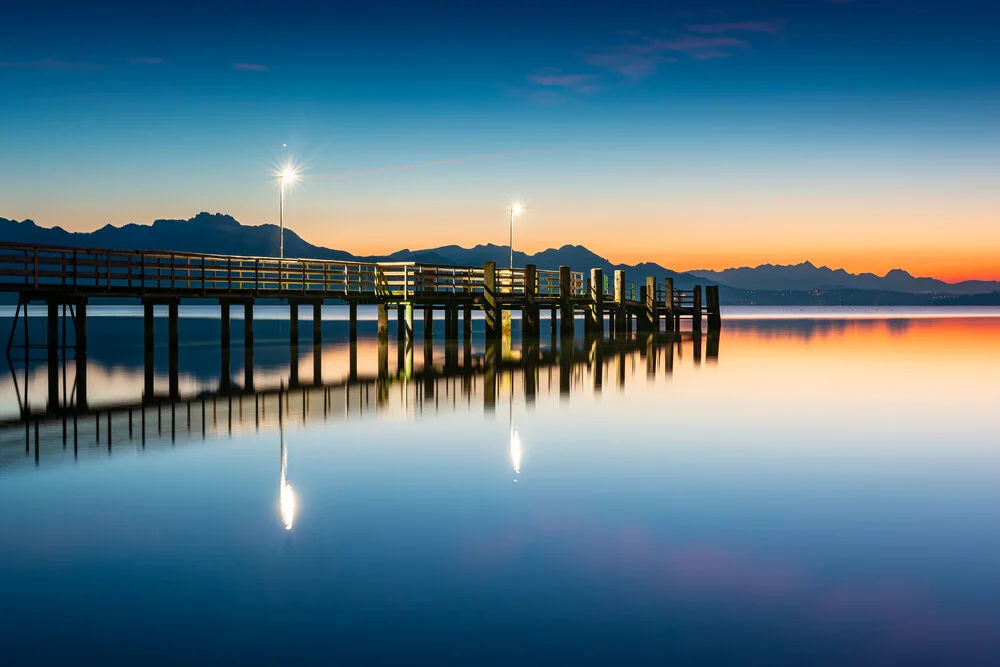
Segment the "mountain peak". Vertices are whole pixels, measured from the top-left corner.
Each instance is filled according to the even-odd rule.
[[[914,277],[910,273],[902,269],[896,269],[891,270],[886,273],[885,278],[900,278],[911,279]]]

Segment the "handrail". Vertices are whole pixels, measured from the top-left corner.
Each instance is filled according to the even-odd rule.
[[[401,261],[377,262],[324,259],[263,257],[182,252],[87,248],[0,241],[0,291],[63,290],[76,294],[137,296],[161,294],[182,297],[260,296],[365,299],[388,301],[443,297],[481,297],[485,292],[486,268]],[[528,285],[526,268],[496,268],[494,278],[498,297],[510,299],[523,298],[530,292],[544,301],[564,298],[589,298],[590,280],[585,272],[569,271],[569,284],[564,286],[560,270],[535,269],[535,285]],[[673,305],[684,308],[694,303],[693,291],[673,290]],[[625,280],[621,297],[635,303],[640,295],[636,282]],[[613,300],[615,287],[612,275],[604,275],[602,289],[605,300]],[[655,282],[657,302],[666,299],[665,283]]]

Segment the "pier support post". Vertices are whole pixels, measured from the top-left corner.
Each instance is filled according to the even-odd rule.
[[[706,294],[708,317],[708,326],[709,332],[717,332],[721,327],[721,311],[719,289],[718,285],[706,286]]]
[[[564,338],[572,338],[574,335],[574,305],[571,299],[572,295],[572,283],[570,266],[559,266],[560,280],[560,315],[561,333]]]
[[[413,303],[408,301],[405,305],[404,316],[405,338],[407,346],[413,347],[412,346],[414,339],[414,318]]]
[[[434,322],[433,307],[430,303],[424,306],[424,323],[423,327],[424,339],[425,344],[432,343],[434,335]]]
[[[176,399],[179,395],[179,362],[178,358],[179,350],[178,314],[179,304],[179,299],[174,299],[168,305],[168,339],[169,349],[168,353],[169,363],[169,394],[172,399]]]
[[[458,365],[458,306],[454,304],[449,304],[446,308],[446,329],[445,352],[445,365],[446,371],[453,371]]]
[[[221,350],[220,371],[220,384],[223,391],[228,391],[231,383],[231,320],[230,303],[224,300],[220,302],[220,346]]]
[[[87,340],[87,304],[85,300],[76,305],[76,352],[75,356],[76,372],[76,393],[77,407],[83,409],[87,407],[88,400],[87,393],[87,357],[88,353]]]
[[[604,331],[603,312],[603,270],[599,268],[591,269],[591,274],[589,288],[590,305],[587,312],[588,318],[588,327],[589,333],[599,339],[603,338]]]
[[[664,304],[665,314],[664,318],[665,322],[665,331],[670,332],[675,331],[674,322],[674,279],[669,277],[665,279],[665,287]]]
[[[313,305],[313,383],[316,385],[322,385],[322,301],[316,301]]]
[[[406,333],[405,312],[403,304],[397,304],[396,308],[397,324],[396,340],[401,344],[406,341]]]
[[[290,318],[290,332],[289,336],[290,348],[290,372],[289,385],[293,387],[299,385],[299,304],[295,301],[289,300]]]
[[[385,303],[379,303],[377,307],[378,317],[378,342],[388,342],[388,305]]]
[[[539,308],[537,304],[537,269],[535,264],[526,264],[525,268],[524,279],[525,304],[522,313],[522,343],[525,344],[529,342],[538,340],[540,331],[539,314]]]
[[[498,340],[501,335],[501,325],[496,276],[496,262],[484,262],[484,296],[485,302],[484,306],[486,323],[486,340]]]
[[[357,343],[357,327],[358,323],[357,314],[357,303],[354,301],[349,301],[349,340],[352,346]]]
[[[254,303],[252,299],[244,303],[244,389],[248,391],[252,391],[254,387],[254,377],[253,373],[254,361],[254,313],[253,309]]]
[[[58,408],[59,400],[59,341],[58,330],[59,320],[58,303],[50,300],[47,304],[47,344],[48,386],[48,410],[52,411]]]
[[[625,272],[622,270],[615,270],[614,275],[614,287],[615,309],[614,317],[615,323],[615,333],[617,339],[625,335],[627,328],[626,320],[628,316],[625,306]]]
[[[144,395],[148,398],[152,398],[154,391],[154,307],[152,303],[147,301],[143,303],[144,315]]]
[[[702,329],[702,320],[703,316],[702,307],[702,286],[698,285],[694,286],[693,300],[692,329],[700,333]]]
[[[659,331],[659,319],[658,306],[656,296],[656,282],[655,277],[649,276],[646,281],[645,298],[645,316],[644,329],[647,331]]]

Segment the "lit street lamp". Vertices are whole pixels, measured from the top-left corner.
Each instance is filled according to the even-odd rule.
[[[290,164],[286,164],[279,173],[279,245],[279,259],[283,259],[283,245],[284,238],[283,229],[283,200],[285,184],[294,182],[297,178],[299,172]]]
[[[520,215],[522,211],[522,206],[519,202],[515,202],[510,209],[510,269],[513,269],[513,224],[515,215]]]

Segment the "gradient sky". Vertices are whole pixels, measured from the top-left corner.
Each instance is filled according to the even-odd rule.
[[[988,3],[938,0],[602,2],[407,3],[388,1],[362,3],[169,3],[150,8],[132,2],[20,3],[5,9],[0,59],[0,216],[77,230],[164,218],[188,218],[200,211],[225,212],[250,225],[277,221],[277,192],[272,173],[284,142],[305,176],[286,200],[286,223],[311,242],[367,254],[440,244],[507,243],[506,206],[519,197],[529,206],[517,225],[516,246],[529,252],[567,243],[581,243],[617,262],[652,260],[678,270],[810,261],[855,271],[901,268],[950,280],[1000,276],[1000,10]]]

